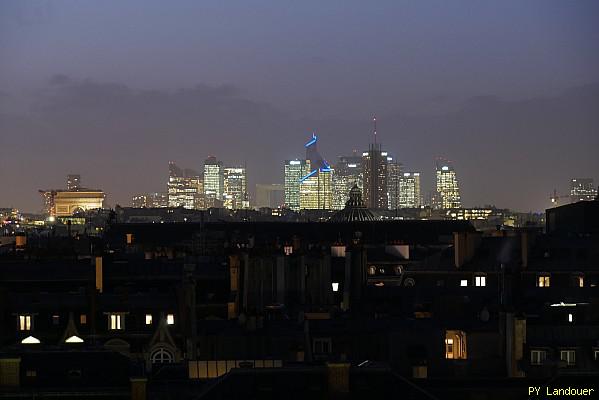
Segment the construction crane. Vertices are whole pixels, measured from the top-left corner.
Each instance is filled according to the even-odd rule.
[[[558,195],[557,191],[555,188],[553,192],[549,197],[552,205],[556,207],[559,205],[560,201],[560,199],[570,199],[570,196],[568,195]]]

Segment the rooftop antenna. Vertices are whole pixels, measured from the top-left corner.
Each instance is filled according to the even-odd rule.
[[[374,134],[374,143],[376,147],[377,141],[377,134],[376,121],[376,117],[377,116],[373,115]]]

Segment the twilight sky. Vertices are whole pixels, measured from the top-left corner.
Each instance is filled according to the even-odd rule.
[[[571,177],[592,177],[599,183],[599,1],[576,1],[332,1],[87,1],[1,0],[0,9],[0,207],[14,206],[30,212],[42,209],[37,189],[64,186],[67,173],[81,173],[84,185],[105,189],[110,204],[129,205],[133,193],[165,190],[169,160],[200,171],[205,158],[212,153],[228,164],[247,164],[251,192],[256,183],[282,182],[283,160],[303,156],[303,144],[314,129],[320,137],[320,151],[332,164],[338,156],[368,148],[371,114],[377,113],[379,141],[409,169],[422,171],[426,191],[432,190],[435,156],[452,159],[461,184],[463,203],[467,206],[493,204],[523,211],[544,209],[554,188],[565,194]]]

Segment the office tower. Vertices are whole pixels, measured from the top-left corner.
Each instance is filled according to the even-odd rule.
[[[44,202],[44,212],[50,216],[70,216],[76,213],[94,209],[99,209],[103,207],[103,203],[106,197],[104,191],[97,189],[92,189],[81,187],[79,175],[69,175],[67,178],[67,189],[61,189],[39,190]]]
[[[75,191],[79,189],[80,187],[80,175],[78,174],[70,174],[68,175],[67,176],[67,190],[70,191]]]
[[[420,172],[404,172],[399,181],[399,208],[419,208],[421,205],[420,180]]]
[[[594,185],[594,182],[592,178],[576,178],[571,180],[570,187],[570,194],[571,202],[586,201],[590,201],[594,200],[597,196],[597,189]]]
[[[255,206],[259,208],[263,207],[276,208],[281,207],[285,202],[285,186],[281,184],[256,184],[256,191]]]
[[[132,208],[163,208],[168,207],[168,195],[165,193],[156,192],[152,193],[146,193],[134,195],[132,198]]]
[[[300,180],[308,173],[306,164],[306,160],[289,160],[285,161],[284,192],[284,198],[285,206],[290,209],[296,211],[300,211]]]
[[[461,207],[461,201],[459,187],[457,177],[453,167],[447,160],[437,160],[436,167],[436,208],[444,209],[459,208]]]
[[[204,167],[204,193],[205,195],[206,207],[218,207],[222,205],[224,190],[224,170],[222,162],[218,161],[214,156],[210,156],[205,160]]]
[[[354,185],[357,185],[361,191],[363,187],[362,159],[355,150],[352,156],[340,156],[333,173],[332,180],[333,201],[332,208],[335,209],[340,210],[344,208],[349,196],[350,191]]]
[[[387,176],[387,152],[381,151],[381,145],[377,143],[376,118],[373,118],[374,128],[374,142],[369,146],[369,150],[363,153],[363,184],[364,200],[367,207],[374,209],[387,209],[388,205]]]
[[[306,170],[308,171],[300,180],[300,209],[317,209],[324,210],[332,208],[332,179],[333,171],[327,161],[322,158],[317,149],[317,136],[313,133],[311,139],[305,144],[306,152]]]
[[[396,160],[391,156],[387,156],[387,178],[388,200],[388,208],[394,210],[401,207],[399,205],[400,197],[400,180],[402,177],[401,173],[402,165]]]
[[[197,209],[204,208],[202,192],[202,180],[200,174],[194,170],[188,169],[183,170],[177,166],[174,162],[169,162],[169,180],[167,185],[168,189],[168,207],[183,207],[189,209]]]
[[[249,208],[249,202],[247,189],[246,168],[242,167],[228,167],[224,169],[224,207],[230,209],[236,209]]]

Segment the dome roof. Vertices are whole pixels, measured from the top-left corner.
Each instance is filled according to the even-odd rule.
[[[362,199],[362,193],[358,186],[354,184],[349,193],[349,198],[347,201],[344,209],[339,211],[332,216],[329,221],[332,222],[348,222],[371,221],[375,220],[373,213],[367,209]]]

